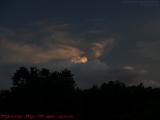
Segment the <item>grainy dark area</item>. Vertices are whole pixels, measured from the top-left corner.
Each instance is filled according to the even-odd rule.
[[[110,81],[107,83],[103,83],[100,87],[94,86],[88,89],[82,90],[77,87],[75,81],[74,82],[72,71],[65,69],[60,72],[54,71],[53,73],[49,70],[44,68],[42,69],[38,69],[34,67],[29,69],[24,67],[20,67],[15,73],[13,77],[13,85],[10,90],[5,90],[1,91],[0,96],[0,113],[3,114],[58,114],[69,113],[75,116],[75,119],[98,119],[103,118],[113,120],[139,120],[154,119],[159,118],[160,98],[160,88],[155,88],[149,87],[145,88],[142,83],[136,86],[128,86],[118,81]]]

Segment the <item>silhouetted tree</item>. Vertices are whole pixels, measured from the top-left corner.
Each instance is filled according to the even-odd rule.
[[[22,86],[27,83],[28,79],[29,81],[30,74],[29,76],[29,71],[26,69],[28,68],[22,67],[21,66],[19,70],[17,70],[12,79],[13,79],[13,85],[17,87]]]
[[[38,69],[35,67],[28,69],[24,67],[20,67],[13,76],[13,85],[11,90],[4,90],[0,91],[0,111],[9,111],[12,113],[26,113],[30,112],[31,113],[36,111],[36,113],[62,113],[66,111],[73,113],[78,116],[79,119],[98,119],[121,120],[134,120],[159,119],[160,97],[160,88],[155,88],[149,87],[145,88],[141,82],[139,85],[127,86],[123,83],[117,80],[115,81],[111,81],[104,83],[99,87],[95,85],[88,89],[82,90],[76,86],[73,75],[71,71],[67,69],[65,69],[59,72],[57,71],[52,72],[46,68]]]

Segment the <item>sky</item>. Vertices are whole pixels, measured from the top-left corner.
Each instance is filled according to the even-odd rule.
[[[28,67],[48,68],[52,71],[67,68],[73,72],[75,81],[80,88],[88,88],[95,84],[99,85],[104,82],[107,82],[111,80],[118,80],[128,85],[136,85],[142,82],[145,86],[160,87],[160,78],[159,74],[160,64],[160,58],[159,54],[160,50],[160,1],[156,0],[84,0],[22,0],[1,0],[0,3],[0,89],[4,89],[8,88],[13,84],[11,79],[16,70],[21,66]]]

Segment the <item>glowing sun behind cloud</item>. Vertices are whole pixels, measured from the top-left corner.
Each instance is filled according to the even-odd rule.
[[[84,50],[82,50],[83,46],[81,47],[77,47],[76,45],[67,43],[66,44],[62,43],[55,43],[52,47],[52,42],[50,41],[47,42],[49,43],[45,45],[49,47],[46,49],[44,49],[43,46],[39,46],[34,44],[25,43],[25,44],[20,42],[18,43],[13,42],[8,40],[9,39],[0,39],[0,43],[4,51],[9,51],[0,61],[4,63],[10,63],[37,64],[41,64],[46,63],[53,60],[67,60],[71,62],[73,64],[83,64],[88,62],[89,60],[94,59],[99,59],[102,55],[103,57],[104,49],[105,51],[109,51],[108,47],[109,48],[112,48],[113,40],[108,39],[103,41],[98,42],[94,42],[90,45]]]
[[[72,57],[70,60],[70,62],[75,64],[86,63],[88,60],[88,58],[84,56],[82,57]]]
[[[93,45],[88,48],[88,52],[86,51],[81,51],[79,48],[79,52],[80,50],[82,54],[77,55],[70,58],[70,62],[74,64],[79,64],[86,63],[90,60],[88,59],[99,59],[103,54],[104,50],[106,47],[109,48],[111,47],[112,48],[114,40],[112,39],[107,39],[107,40],[99,42],[93,43],[91,44]]]

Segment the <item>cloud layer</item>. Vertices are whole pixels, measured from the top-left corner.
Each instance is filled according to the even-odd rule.
[[[0,52],[2,56],[0,60],[0,64],[7,65],[5,66],[15,65],[14,70],[9,72],[9,67],[8,72],[12,74],[17,66],[17,70],[20,65],[25,66],[23,65],[37,66],[49,68],[52,70],[62,69],[66,68],[71,69],[75,76],[76,81],[81,88],[87,88],[95,84],[100,84],[109,80],[119,80],[124,82],[128,84],[128,85],[133,84],[137,84],[141,81],[145,80],[145,85],[153,83],[155,85],[156,81],[149,79],[144,79],[146,74],[148,74],[148,70],[142,67],[138,68],[133,64],[127,64],[127,54],[125,57],[121,52],[125,53],[127,51],[120,51],[124,49],[120,48],[117,52],[114,45],[117,44],[117,39],[113,37],[103,35],[99,37],[97,34],[101,34],[101,31],[91,34],[85,29],[87,31],[81,31],[75,32],[73,28],[68,24],[56,25],[52,25],[40,24],[37,28],[29,30],[14,30],[4,30],[0,39]],[[137,49],[148,55],[149,52],[145,52],[148,45],[143,45]],[[113,51],[111,50],[115,50],[117,57],[114,58],[114,55],[110,56],[107,54]],[[95,37],[87,37],[92,35]],[[110,66],[108,62],[112,63]],[[113,57],[111,60],[109,57]],[[120,67],[116,66],[123,65]],[[122,59],[124,61],[119,61]],[[127,45],[122,43],[125,46]],[[6,77],[0,77],[5,78]]]
[[[47,50],[43,48],[36,45],[30,44],[15,43],[7,40],[0,40],[1,50],[5,52],[2,59],[1,58],[1,62],[5,63],[21,63],[36,64],[45,63],[50,61],[51,60],[69,60],[69,58],[72,63],[84,63],[88,61],[88,59],[95,58],[97,59],[103,55],[104,49],[106,46],[106,44],[96,43],[94,43],[94,47],[92,48],[88,48],[88,50],[91,49],[95,52],[92,55],[86,54],[86,51],[83,51],[78,48],[73,46],[60,44],[56,44],[53,46],[48,48]],[[86,55],[87,56],[82,56],[82,55]],[[108,42],[108,39],[107,41],[104,42]],[[108,45],[110,44],[109,42]]]
[[[68,60],[72,63],[76,64],[81,63],[86,63],[88,60],[93,59],[99,59],[103,54],[105,49],[107,51],[111,50],[114,43],[114,39],[110,39],[106,38],[105,40],[101,40],[97,42],[95,42],[89,43],[87,47],[85,47],[82,45],[80,47],[79,43],[72,39],[76,39],[77,38],[72,38],[69,32],[68,31],[64,31],[54,30],[55,31],[50,30],[50,33],[54,32],[50,36],[39,40],[40,45],[39,43],[35,44],[34,42],[14,41],[12,39],[6,38],[0,38],[0,47],[1,51],[4,51],[2,59],[0,60],[2,63],[6,63],[17,64],[17,63],[22,64],[39,64],[46,63],[50,61],[59,60]],[[82,40],[80,44],[84,44],[86,43]],[[92,54],[87,51],[92,50]]]

